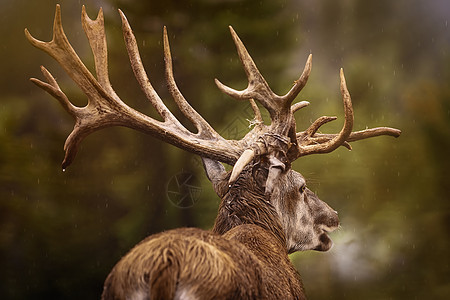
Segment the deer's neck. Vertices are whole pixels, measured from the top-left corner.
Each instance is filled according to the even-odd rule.
[[[265,199],[264,192],[253,180],[246,178],[248,180],[238,180],[228,192],[224,196],[220,205],[218,214],[212,231],[221,235],[240,225],[251,224],[271,233],[283,248],[286,249],[286,238],[280,221],[277,212],[270,202]]]
[[[281,244],[280,239],[268,230],[262,229],[260,226],[251,224],[244,224],[233,227],[222,236],[229,240],[236,241],[243,245],[258,258],[258,263],[262,268],[263,272],[261,277],[264,287],[271,291],[271,295],[276,296],[275,299],[306,299],[300,275],[294,267],[289,259],[285,244]],[[292,294],[292,297],[287,296]]]

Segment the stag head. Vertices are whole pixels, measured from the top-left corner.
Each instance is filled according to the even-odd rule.
[[[267,194],[266,187],[270,164],[263,160],[245,167],[231,187],[229,185],[230,172],[226,172],[222,165],[216,161],[203,158],[203,162],[208,177],[211,181],[216,192],[222,199],[213,231],[219,234],[224,234],[237,226],[244,224],[254,224],[271,232],[276,236],[288,253],[307,250],[327,251],[331,248],[332,242],[327,233],[331,232],[338,228],[339,222],[337,212],[330,207],[307,188],[305,178],[299,173],[291,169],[281,172],[276,179],[271,193]]]
[[[290,165],[298,158],[306,155],[331,152],[341,146],[351,149],[350,142],[382,135],[399,136],[401,130],[385,127],[380,127],[353,132],[353,110],[350,95],[347,88],[343,70],[340,70],[340,85],[345,115],[343,128],[336,134],[318,134],[319,127],[337,118],[324,116],[317,119],[306,130],[297,132],[294,113],[310,103],[304,101],[293,103],[295,99],[307,82],[312,67],[312,54],[308,58],[301,75],[286,94],[281,97],[272,91],[235,31],[230,26],[230,31],[248,79],[248,87],[241,91],[229,88],[216,79],[216,84],[221,91],[240,101],[249,101],[255,115],[256,125],[240,140],[228,140],[219,135],[189,104],[179,90],[174,78],[167,29],[163,30],[165,73],[170,94],[185,117],[194,125],[196,132],[192,132],[185,128],[167,108],[150,83],[142,62],[135,37],[124,14],[119,10],[122,21],[123,34],[132,69],[143,92],[163,121],[156,120],[137,111],[125,104],[113,89],[109,79],[107,64],[107,48],[102,9],[95,20],[89,19],[83,5],[82,14],[82,23],[94,55],[96,77],[88,70],[71,46],[63,30],[59,5],[56,6],[52,41],[46,42],[36,40],[25,28],[25,35],[34,46],[46,52],[54,58],[88,97],[88,104],[84,107],[77,107],[71,103],[49,71],[42,66],[42,72],[47,81],[31,78],[32,82],[55,97],[75,120],[75,125],[65,144],[65,157],[62,165],[64,169],[72,163],[82,140],[92,132],[111,126],[126,126],[148,134],[203,157],[207,173],[213,184],[217,193],[223,199],[215,227],[216,232],[223,233],[241,222],[246,216],[239,216],[239,206],[243,203],[235,200],[246,198],[241,195],[236,196],[236,191],[243,191],[242,186],[249,185],[244,191],[257,194],[257,200],[267,204],[260,210],[249,209],[256,215],[255,219],[272,216],[274,210],[278,217],[273,222],[275,231],[286,239],[288,252],[310,249],[325,250],[331,248],[331,241],[325,233],[338,227],[337,213],[320,200],[305,185],[305,180],[301,174],[292,170]],[[270,124],[265,124],[261,116],[260,105],[270,113]],[[219,162],[234,165],[233,170],[228,175]]]

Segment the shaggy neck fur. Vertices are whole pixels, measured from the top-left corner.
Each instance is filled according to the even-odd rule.
[[[281,244],[285,247],[286,243],[286,238],[277,213],[270,201],[265,195],[264,189],[253,177],[251,168],[243,171],[236,182],[228,190],[222,198],[218,213],[213,230],[213,232],[222,235],[239,225],[250,224],[256,225],[272,233]],[[224,190],[228,187],[224,183]]]

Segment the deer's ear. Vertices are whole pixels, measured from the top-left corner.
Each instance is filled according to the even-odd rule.
[[[225,194],[224,183],[226,182],[227,172],[222,164],[218,161],[207,158],[202,157],[202,160],[203,166],[205,170],[207,178],[210,180],[213,185],[214,190],[219,197],[221,197]]]
[[[253,171],[253,176],[256,181],[260,187],[264,189],[266,195],[271,194],[280,174],[286,170],[286,165],[277,158],[273,156],[272,156],[260,161],[260,163],[254,166]]]
[[[252,171],[252,175],[257,184],[262,188],[265,189],[268,175],[268,167],[264,166],[261,164],[257,164],[253,167]]]
[[[267,178],[266,185],[265,193],[267,194],[271,194],[280,174],[285,171],[286,167],[284,163],[274,156],[271,156],[269,159],[270,167],[269,165],[269,170]]]

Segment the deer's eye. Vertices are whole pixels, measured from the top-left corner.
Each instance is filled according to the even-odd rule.
[[[304,192],[306,188],[306,184],[303,184],[299,189],[300,193],[303,193]]]

